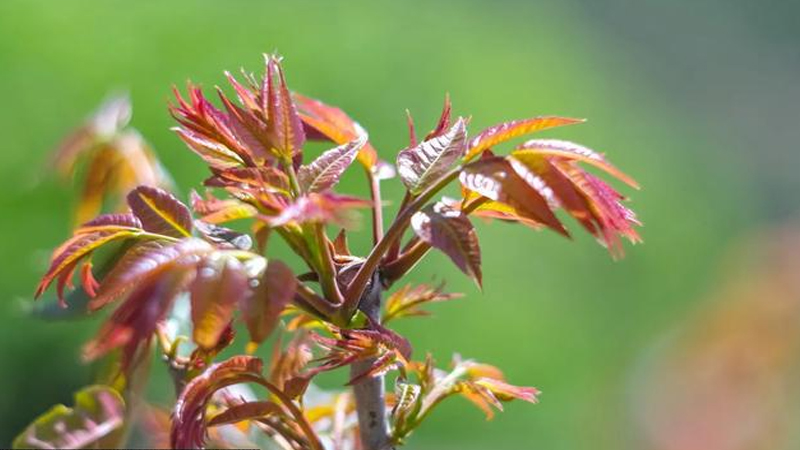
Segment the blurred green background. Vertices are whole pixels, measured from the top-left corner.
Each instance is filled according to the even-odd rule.
[[[502,120],[546,113],[589,118],[589,123],[546,134],[577,141],[603,152],[644,187],[639,192],[628,192],[643,223],[644,245],[628,247],[627,258],[616,263],[591,239],[578,233],[574,241],[505,224],[479,225],[484,258],[485,292],[481,293],[442,256],[431,256],[413,275],[417,281],[448,279],[448,289],[468,293],[464,299],[437,307],[434,319],[405,321],[399,328],[413,341],[418,356],[429,350],[444,364],[454,352],[503,367],[511,382],[536,386],[544,392],[539,405],[512,404],[491,423],[461,399],[446,403],[414,436],[410,449],[601,449],[650,448],[636,424],[629,394],[632,369],[654,341],[694,311],[700,298],[718,282],[718,267],[732,244],[751,231],[793,217],[797,211],[798,130],[800,49],[799,7],[776,2],[770,8],[744,1],[656,2],[570,0],[565,2],[461,1],[346,2],[186,1],[0,1],[0,270],[0,446],[6,445],[32,418],[56,402],[70,402],[71,392],[87,382],[88,369],[78,363],[79,347],[96,328],[96,322],[46,323],[24,316],[22,304],[28,301],[51,249],[67,236],[74,189],[56,182],[46,171],[47,156],[62,136],[91,112],[110,90],[129,90],[134,104],[133,124],[149,139],[185,194],[205,177],[205,168],[168,129],[173,123],[166,110],[172,85],[191,79],[208,87],[224,82],[222,70],[260,70],[264,51],[283,53],[291,88],[344,108],[370,131],[372,141],[388,161],[407,143],[404,108],[412,110],[421,131],[432,126],[449,91],[457,114],[472,115],[472,132]],[[400,200],[400,182],[386,183],[387,198]],[[362,179],[347,177],[345,190],[358,190]]]

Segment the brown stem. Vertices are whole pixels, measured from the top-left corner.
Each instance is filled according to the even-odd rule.
[[[384,282],[386,286],[390,286],[396,281],[406,275],[427,253],[431,246],[415,237],[398,257],[387,264],[383,268]],[[462,209],[463,214],[468,215],[474,211],[481,205],[489,200],[485,197],[481,197],[466,204]]]
[[[438,180],[435,184],[430,186],[411,202],[398,216],[387,231],[383,238],[375,245],[364,263],[360,268],[347,290],[341,313],[344,320],[349,320],[355,311],[369,281],[373,276],[383,256],[395,240],[399,239],[414,214],[418,211],[435,195],[448,184],[457,177],[462,167],[456,167]]]

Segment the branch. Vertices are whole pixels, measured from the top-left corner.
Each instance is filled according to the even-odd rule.
[[[354,313],[368,283],[378,267],[383,256],[394,241],[400,238],[414,213],[418,211],[435,195],[458,176],[462,166],[458,166],[443,176],[434,184],[429,187],[417,197],[400,213],[381,240],[375,245],[364,263],[360,268],[347,290],[341,313],[346,321],[350,319]]]
[[[370,377],[363,377],[353,385],[353,392],[355,397],[360,436],[362,447],[366,450],[392,450],[385,399],[384,374]],[[359,307],[369,318],[377,322],[380,316],[382,287],[376,273],[372,278],[370,288],[360,300]],[[351,366],[351,379],[357,378],[369,371],[375,362],[375,358],[354,362]]]

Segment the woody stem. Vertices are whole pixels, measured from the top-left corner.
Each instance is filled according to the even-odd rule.
[[[386,408],[384,378],[383,374],[369,377],[363,377],[353,385],[353,391],[355,398],[361,443],[364,450],[393,450],[389,433],[389,423]],[[380,317],[382,288],[377,274],[375,274],[370,284],[361,298],[359,307],[367,316],[376,322]],[[357,378],[370,370],[376,360],[372,358],[354,362],[351,366],[351,379]]]

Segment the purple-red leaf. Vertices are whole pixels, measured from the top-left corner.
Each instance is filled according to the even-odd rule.
[[[437,181],[457,160],[463,156],[466,148],[466,125],[463,118],[459,118],[453,126],[445,133],[424,141],[416,146],[402,150],[399,154],[397,160],[397,165],[399,176],[412,194],[418,194],[426,188]]]
[[[572,142],[553,139],[535,139],[527,141],[519,146],[511,153],[513,157],[521,161],[526,162],[535,159],[549,159],[554,158],[560,160],[566,160],[586,163],[594,166],[604,171],[634,188],[638,188],[638,184],[631,178],[608,162],[603,155],[588,148]]]
[[[144,241],[129,249],[102,281],[98,294],[90,303],[90,309],[95,310],[110,302],[142,280],[154,274],[165,272],[174,267],[192,267],[198,263],[202,257],[210,253],[214,250],[212,246],[200,239],[190,238],[171,245],[161,241]]]
[[[241,157],[224,145],[218,142],[207,138],[189,129],[178,127],[172,128],[189,148],[201,157],[210,167],[223,169],[228,168],[242,166],[244,162]]]
[[[528,119],[510,121],[495,125],[484,130],[471,139],[465,159],[469,160],[496,145],[523,135],[555,127],[585,122],[583,119],[578,119],[550,116],[541,116]]]
[[[208,423],[208,427],[230,424],[234,424],[239,422],[257,419],[275,415],[279,416],[283,414],[283,409],[276,403],[268,401],[257,401],[255,402],[247,402],[238,404],[230,407],[210,419]]]
[[[338,183],[341,176],[355,159],[359,151],[367,141],[366,136],[361,136],[355,140],[346,144],[336,147],[325,152],[308,165],[300,167],[298,174],[300,185],[304,192],[321,192],[330,189]]]
[[[340,109],[323,103],[317,100],[295,93],[294,98],[301,112],[300,116],[308,131],[313,131],[339,145],[343,145],[356,139],[366,133],[361,126]],[[358,161],[366,168],[371,170],[378,162],[377,153],[368,141],[360,150],[357,157]],[[307,133],[310,139],[313,133]]]
[[[96,337],[84,347],[84,359],[93,360],[117,348],[122,347],[122,370],[126,371],[137,364],[142,357],[146,357],[146,350],[157,326],[163,319],[172,306],[174,299],[185,290],[193,275],[187,267],[175,267],[170,270],[164,270],[137,281],[136,287],[121,305],[111,316],[103,326]]]
[[[284,309],[293,299],[297,285],[297,280],[289,267],[277,260],[271,260],[260,279],[258,284],[253,290],[252,294],[241,298],[241,309],[244,321],[250,334],[251,342],[257,345],[264,341],[272,332],[277,324],[280,316]]]
[[[260,359],[247,356],[235,356],[223,362],[212,365],[185,386],[175,407],[170,440],[171,448],[202,448],[205,439],[206,429],[206,407],[213,394],[219,390],[235,384],[263,380],[262,372],[263,364]]]
[[[58,276],[59,280],[59,299],[63,304],[63,292],[64,284],[68,283],[73,271],[80,260],[88,256],[98,248],[105,244],[121,239],[135,237],[140,231],[126,226],[109,225],[105,226],[91,226],[92,231],[80,233],[80,228],[74,236],[54,251],[49,269],[45,274],[35,292],[35,297],[39,297]]]
[[[423,241],[445,253],[463,272],[472,278],[481,286],[482,278],[480,263],[481,258],[477,235],[467,216],[457,209],[452,209],[440,202],[428,206],[412,216],[411,225],[417,235]]]
[[[201,349],[208,350],[215,348],[226,328],[232,319],[235,308],[239,301],[249,295],[248,277],[242,264],[234,258],[221,255],[217,257],[207,257],[197,266],[197,275],[191,286],[191,311],[193,326],[193,340]]]
[[[543,224],[564,235],[570,236],[552,210],[553,206],[547,197],[552,193],[548,190],[535,188],[519,175],[507,160],[501,157],[488,157],[472,163],[468,164],[460,174],[460,181],[465,188],[492,200],[512,206],[516,212],[522,216]]]
[[[284,209],[278,216],[265,219],[273,226],[281,226],[293,222],[297,223],[316,222],[337,224],[347,228],[352,226],[355,220],[354,213],[355,208],[368,207],[372,204],[368,201],[345,195],[340,195],[328,191],[319,193],[310,193],[298,198]]]
[[[273,145],[279,156],[291,160],[301,152],[305,139],[302,123],[296,109],[290,93],[287,87],[285,77],[278,56],[267,56],[265,81],[268,122],[268,131]]]
[[[139,186],[128,194],[127,200],[132,211],[141,222],[144,229],[150,232],[178,238],[191,236],[192,224],[191,214],[188,208],[171,194],[164,190],[148,186]]]

